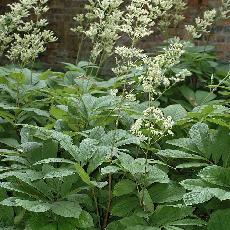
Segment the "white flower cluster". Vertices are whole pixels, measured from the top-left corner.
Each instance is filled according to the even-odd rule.
[[[120,25],[123,13],[119,8],[123,1],[124,0],[100,0],[96,1],[90,0],[88,5],[84,6],[87,12],[84,16],[80,15],[76,16],[74,19],[79,25],[75,28],[70,29],[74,32],[81,32],[92,41],[93,45],[93,49],[91,55],[92,62],[96,62],[96,61],[100,54],[103,60],[104,60],[113,53],[114,46],[119,37],[119,33]],[[84,25],[84,20],[88,20],[86,21],[90,23],[86,29]]]
[[[42,18],[42,15],[48,11],[47,4],[48,0],[21,0],[17,3],[9,4],[10,12],[0,16],[0,31],[1,35],[0,40],[0,53],[2,54],[7,50],[7,56],[11,61],[15,62],[19,62],[23,65],[27,64],[34,61],[38,57],[39,53],[44,52],[46,43],[50,42],[54,42],[56,39],[53,34],[53,32],[49,30],[45,30],[44,27],[48,24],[47,20]],[[30,16],[34,16],[35,20],[29,20]]]
[[[222,7],[221,5],[219,12],[220,10],[220,18],[222,19],[226,19],[230,18],[230,0],[222,0]]]
[[[118,92],[118,89],[111,89],[109,92],[110,95],[114,97],[116,97]]]
[[[152,16],[153,4],[152,6],[151,0],[131,0],[131,3],[127,6],[126,7],[125,13],[123,19],[123,23],[120,30],[128,35],[131,40],[133,45],[142,38],[149,35],[153,32],[151,28],[155,25],[154,19]]]
[[[136,101],[136,95],[131,93],[127,93],[125,96],[126,100],[131,101]]]
[[[178,82],[184,80],[187,76],[191,76],[193,74],[191,72],[186,69],[182,69],[180,72],[175,75],[175,77],[173,77],[173,76],[169,79],[175,82]]]
[[[183,0],[132,0],[130,4],[126,8],[124,16],[124,21],[121,27],[121,31],[127,34],[134,44],[142,38],[151,34],[156,30],[158,26],[164,30],[172,24],[177,25],[180,21],[184,19],[184,16],[180,14],[185,10],[186,6]]]
[[[38,55],[46,50],[45,45],[46,43],[51,41],[55,41],[55,40],[47,30],[44,31],[32,34],[26,34],[22,36],[17,35],[19,34],[14,34],[14,41],[12,44],[11,48],[7,51],[7,55],[6,56],[11,60],[15,62],[19,60],[24,65],[30,63],[28,62],[32,62],[38,58]]]
[[[111,70],[118,76],[124,75],[129,73],[131,69],[138,68],[138,66],[137,62],[144,59],[145,58],[147,58],[147,55],[143,53],[145,52],[142,50],[134,47],[132,48],[131,48],[123,46],[121,47],[116,47],[115,50],[115,55],[116,53],[119,57],[120,58],[116,58],[116,62],[117,66]]]
[[[142,83],[143,88],[144,92],[152,93],[157,94],[160,86],[164,86],[166,88],[170,86],[170,84],[184,80],[185,77],[190,75],[190,72],[188,70],[184,70],[176,75],[177,76],[171,76],[167,77],[167,71],[174,66],[180,62],[180,59],[184,52],[184,46],[182,42],[179,39],[175,38],[169,46],[170,47],[164,48],[164,53],[160,54],[155,57],[152,58],[150,57],[143,59],[144,63],[146,66],[146,72],[138,78]]]
[[[135,121],[131,128],[131,133],[138,136],[142,138],[146,138],[157,139],[166,135],[173,135],[172,128],[174,124],[173,120],[170,116],[166,117],[164,115],[162,111],[158,108],[153,107],[149,107],[143,112],[143,116]]]
[[[166,31],[169,27],[170,25],[177,26],[180,21],[184,20],[184,15],[182,14],[183,12],[186,8],[186,3],[182,0],[156,0],[153,2],[157,5],[153,9],[157,12],[159,12],[154,14],[159,15],[158,24],[159,26],[162,31]]]
[[[182,0],[130,0],[129,4],[126,4],[126,7],[123,7],[126,2],[123,0],[96,0],[98,1],[89,0],[89,3],[85,6],[86,14],[80,14],[73,18],[77,23],[76,27],[71,29],[74,32],[79,32],[92,41],[93,45],[93,49],[91,53],[91,61],[95,62],[100,55],[103,61],[104,60],[113,53],[116,42],[120,37],[121,34],[126,34],[132,42],[132,48],[141,39],[153,33],[153,29],[157,29],[156,24],[171,23],[177,23],[184,18],[180,13],[183,11],[186,5]]]
[[[213,24],[217,15],[217,11],[214,9],[210,10],[208,10],[204,12],[204,16],[203,19],[199,17],[195,19],[195,26],[193,25],[186,25],[185,27],[187,31],[190,35],[191,37],[197,39],[195,38],[200,38],[202,35],[202,33],[206,33],[210,32],[210,28]]]

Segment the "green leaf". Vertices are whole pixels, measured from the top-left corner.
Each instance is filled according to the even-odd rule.
[[[186,191],[185,190],[182,186],[178,185],[175,183],[162,184],[158,183],[159,184],[154,184],[149,190],[149,192],[154,203],[160,203],[173,202],[181,200]]]
[[[196,105],[196,100],[195,93],[188,87],[183,85],[183,87],[182,85],[179,89],[182,94],[192,105]]]
[[[108,224],[110,225],[107,226],[106,230],[121,230],[124,226],[118,221],[114,221]]]
[[[0,142],[9,146],[15,148],[19,146],[19,144],[17,140],[13,138],[0,138]]]
[[[50,115],[47,111],[38,109],[36,108],[22,108],[22,110],[28,112],[32,112],[36,114],[37,115],[49,118],[50,116]]]
[[[3,162],[16,162],[18,163],[26,166],[27,165],[28,167],[29,163],[25,158],[18,156],[7,156],[3,158],[2,161]]]
[[[179,206],[158,206],[156,210],[150,218],[150,222],[154,224],[156,226],[163,226],[167,225],[173,221],[179,220],[189,216],[192,216],[194,208],[190,207],[182,206],[177,205]]]
[[[0,149],[0,156],[1,154],[6,155],[6,154],[9,155],[16,155],[20,154],[16,151],[5,149]]]
[[[230,192],[228,192],[222,189],[216,188],[207,188],[209,187],[201,189],[196,189],[184,195],[183,199],[186,205],[192,205],[196,204],[203,203],[210,200],[211,198],[215,197],[221,200],[229,200],[230,198]]]
[[[138,205],[138,199],[135,197],[125,197],[121,199],[120,199],[113,204],[111,212],[112,212],[112,215],[122,217],[126,216],[132,212]]]
[[[0,174],[0,179],[2,179],[10,177],[15,177],[20,180],[29,185],[32,185],[31,182],[42,178],[42,176],[41,172],[38,172],[33,170],[27,169],[28,170],[15,171],[11,171]]]
[[[6,199],[1,202],[0,203],[2,205],[12,207],[21,207],[29,211],[37,213],[42,213],[47,211],[50,210],[51,207],[49,203],[38,201],[23,200],[15,197],[11,197]]]
[[[180,159],[180,158],[185,159],[204,159],[203,157],[192,154],[178,150],[167,149],[165,150],[161,150],[156,153],[156,154],[167,158],[171,158]]]
[[[187,219],[178,220],[170,223],[169,225],[182,226],[203,226],[207,224],[206,222],[200,219],[191,219],[185,218]]]
[[[178,147],[183,149],[183,151],[188,151],[194,153],[199,156],[204,157],[203,160],[210,160],[210,157],[217,165],[220,161],[224,167],[228,167],[230,164],[230,146],[229,129],[225,128],[226,127],[221,127],[217,130],[213,131],[214,130],[209,129],[208,125],[203,123],[198,123],[193,125],[189,132],[190,138],[181,138],[173,140],[167,141],[167,143]],[[200,167],[199,163],[205,163],[203,162],[191,162],[196,164],[194,165],[181,165],[181,167],[186,167],[188,168],[192,166],[196,167]],[[163,150],[163,154],[166,154],[165,151],[172,151],[172,154],[182,150]],[[165,156],[168,158],[173,158],[168,155]],[[179,154],[178,157],[174,156],[179,159],[180,155]],[[191,156],[195,156],[192,153]],[[191,153],[186,153],[189,154]]]
[[[81,165],[77,163],[76,162],[75,167],[77,173],[80,177],[86,184],[91,185],[90,177],[86,172],[81,166]]]
[[[210,134],[208,125],[207,125],[203,123],[198,123],[194,125],[193,125],[189,132],[190,137],[192,140],[192,141],[197,147],[204,155],[207,158],[209,158],[211,154],[209,147],[212,143]]]
[[[146,220],[145,222],[144,218],[140,217],[139,216],[134,214],[135,215],[130,215],[132,216],[125,217],[118,221],[124,226],[127,227],[139,225],[145,225],[143,226],[147,225]]]
[[[113,195],[116,196],[120,196],[128,194],[133,192],[134,190],[135,192],[136,186],[135,182],[132,181],[127,179],[125,179],[120,181],[114,186]]]
[[[198,168],[207,166],[210,164],[204,163],[195,162],[191,162],[189,163],[183,163],[176,166],[177,169],[183,169],[194,168]]]
[[[2,222],[7,225],[9,225],[13,224],[14,212],[13,208],[11,207],[1,206],[0,204],[0,223]],[[0,201],[1,201],[8,197],[6,192],[5,190],[0,188]]]
[[[83,210],[80,215],[77,221],[76,222],[77,227],[82,228],[90,228],[94,226],[94,224],[92,216],[87,212]]]
[[[165,228],[164,226],[165,230],[185,230],[181,228],[176,226],[165,226]]]
[[[28,131],[33,131],[31,132],[36,133],[34,135],[41,138],[42,139],[52,139],[57,141],[63,149],[67,151],[74,159],[78,161],[79,159],[78,155],[79,151],[77,146],[73,145],[73,141],[71,137],[61,132],[59,132],[52,130],[48,130],[44,128],[29,125],[25,125],[25,129],[28,129]],[[50,157],[49,155],[48,159]]]
[[[167,116],[171,116],[174,121],[177,121],[187,116],[187,111],[179,104],[173,104],[175,105],[170,105],[163,109],[164,115]]]
[[[199,91],[196,91],[195,95],[197,104],[199,105],[206,104],[211,101],[215,99],[216,97],[217,96],[213,93],[208,92],[204,91],[203,91],[197,90]]]
[[[0,187],[5,189],[9,191],[13,191],[15,192],[27,194],[26,192],[21,189],[18,188],[18,186],[11,182],[0,182]],[[29,193],[28,195],[30,195]]]
[[[82,209],[79,204],[79,203],[68,201],[60,201],[53,203],[51,207],[52,212],[60,216],[72,218],[79,218],[82,211]]]
[[[37,162],[32,165],[36,165],[45,164],[54,163],[64,163],[71,164],[75,164],[74,162],[63,158],[47,158],[49,159],[45,159]]]
[[[230,188],[230,168],[225,168],[218,166],[209,166],[200,171],[199,176],[201,178],[209,183]]]
[[[111,174],[118,172],[120,169],[120,168],[116,166],[111,166],[113,165],[109,166],[111,165],[107,166],[101,169],[101,174],[104,175],[112,173]]]
[[[67,114],[68,107],[59,106],[53,107],[55,106],[51,107],[50,111],[51,115],[55,117],[57,119],[63,119],[63,116],[64,118]]]
[[[61,222],[63,223],[58,223],[58,227],[55,228],[55,230],[57,229],[60,230],[71,230],[76,229],[76,226],[71,223],[65,222],[66,223]]]
[[[189,151],[197,153],[198,152],[199,152],[198,148],[196,146],[190,138],[178,138],[180,139],[168,140],[167,142],[168,144],[182,148],[185,150],[189,150]]]
[[[128,154],[122,153],[120,154],[119,154],[118,158],[120,161],[121,165],[124,169],[124,171],[126,171],[130,172],[133,176],[137,178],[142,177],[142,180],[146,180],[146,183],[149,185],[155,182],[167,183],[170,181],[166,172],[160,169],[160,167],[153,165],[148,164],[144,158],[139,158],[135,159],[131,156]]]
[[[55,168],[55,169],[47,173],[43,176],[43,179],[61,178],[68,176],[73,175],[75,174],[75,170],[67,168]]]
[[[219,210],[214,212],[211,216],[208,223],[208,230],[229,230],[230,222],[230,209],[222,209],[224,210]]]
[[[148,212],[153,212],[154,210],[154,205],[150,195],[147,189],[143,189],[141,192],[140,190],[139,197],[144,207],[144,210]]]
[[[50,223],[50,218],[44,215],[37,215],[33,214],[29,219],[27,222],[27,224],[25,230],[57,230],[57,223]]]
[[[131,226],[126,228],[125,230],[160,230],[160,228],[155,227],[151,226],[137,225],[135,226]]]

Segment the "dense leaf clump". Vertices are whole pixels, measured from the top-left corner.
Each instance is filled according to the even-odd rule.
[[[230,1],[224,0],[221,8],[205,11],[203,18],[198,17],[193,25],[185,26],[189,40],[182,37],[168,38],[158,54],[145,52],[137,47],[142,38],[155,32],[169,35],[166,30],[177,25],[184,19],[182,12],[187,6],[182,0],[153,1],[145,0],[131,0],[127,5],[124,0],[108,1],[89,1],[85,8],[86,14],[76,16],[77,26],[71,30],[82,33],[81,44],[87,37],[94,45],[88,62],[76,60],[76,64],[65,63],[66,71],[60,72],[30,69],[27,64],[33,64],[38,54],[44,51],[46,43],[55,40],[52,32],[42,29],[48,23],[39,16],[47,11],[47,0],[21,0],[16,4],[10,5],[10,12],[0,17],[0,32],[5,35],[0,38],[0,51],[14,61],[14,65],[0,68],[0,229],[7,230],[203,230],[229,230],[230,220],[230,142],[229,76],[228,65],[218,63],[212,46],[196,46],[192,39],[208,39],[207,34],[216,20],[228,18]],[[107,59],[115,57],[111,77],[105,76]],[[122,35],[127,40],[128,46],[118,46]],[[47,36],[37,38],[39,33]],[[7,18],[15,21],[8,23]]]
[[[229,166],[230,162],[229,145],[229,109],[222,105],[204,105],[196,107],[190,112],[179,104],[173,104],[166,107],[162,110],[166,116],[171,116],[175,122],[173,130],[175,137],[165,137],[153,142],[134,135],[129,131],[135,119],[145,107],[145,101],[124,101],[119,109],[121,97],[105,95],[113,85],[104,82],[104,88],[98,87],[94,80],[87,80],[91,88],[84,92],[82,86],[64,82],[65,74],[49,72],[44,79],[44,73],[34,73],[26,69],[18,71],[2,68],[1,80],[4,84],[5,89],[1,94],[1,138],[0,195],[1,223],[2,227],[13,226],[17,229],[38,229],[37,222],[40,229],[75,229],[96,229],[105,228],[109,230],[118,229],[207,229],[215,229],[215,225],[222,226],[218,221],[228,221],[228,208],[230,196]],[[32,74],[34,81],[27,83],[26,74]],[[19,88],[19,98],[17,94],[17,87],[8,83],[12,80]],[[122,86],[122,81],[117,79],[114,84]],[[21,78],[14,78],[15,73],[20,73]],[[24,89],[28,83],[29,94]],[[25,109],[28,104],[31,100],[30,109]]]

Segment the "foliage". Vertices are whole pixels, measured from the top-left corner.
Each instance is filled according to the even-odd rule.
[[[142,38],[153,33],[153,25],[159,31],[166,33],[171,18],[175,27],[183,18],[182,11],[185,7],[184,1],[130,1],[130,5],[124,6],[122,1],[90,1],[85,9],[87,13],[74,19],[81,24],[74,31],[78,31],[95,42],[89,62],[81,61],[75,65],[66,63],[66,72],[34,71],[26,68],[8,67],[0,67],[0,74],[0,225],[0,229],[50,230],[54,229],[67,230],[160,230],[227,229],[230,217],[229,205],[230,201],[230,145],[229,128],[230,112],[227,97],[229,93],[229,73],[220,71],[220,67],[209,46],[203,55],[204,47],[196,47],[186,40],[175,38],[168,40],[159,54],[149,55],[135,46]],[[215,10],[206,11],[203,18],[196,18],[196,26],[186,26],[187,30],[195,37],[202,37],[202,31],[206,35],[215,19],[227,17],[229,1],[223,1],[222,12]],[[100,78],[100,68],[105,58],[116,55],[116,65],[113,69],[114,76],[107,80]],[[116,46],[121,32],[131,40],[128,46]],[[19,1],[33,7],[37,1],[26,1]],[[90,24],[85,24],[84,18],[89,20]],[[191,84],[195,78],[196,84]],[[46,0],[40,3],[46,4]]]

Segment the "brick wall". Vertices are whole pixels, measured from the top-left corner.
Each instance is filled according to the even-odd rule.
[[[48,51],[44,54],[40,58],[42,62],[47,63],[48,66],[56,67],[60,66],[60,62],[72,62],[76,59],[79,41],[78,37],[69,30],[73,25],[73,17],[77,12],[81,12],[87,0],[49,0],[50,10],[48,14],[49,26],[55,33],[58,38],[57,42],[48,46]],[[219,57],[225,60],[230,60],[230,21],[228,20],[217,25],[214,29],[211,38],[211,43],[216,46],[216,50]],[[201,10],[209,5],[212,6],[216,6],[222,0],[188,0],[189,9],[186,13],[188,21],[192,21],[194,17],[198,15]],[[143,40],[140,45],[143,48],[147,50],[152,50],[156,45],[162,41],[162,37],[156,34],[152,36]],[[0,0],[0,13],[5,11],[7,9],[6,4],[12,2],[16,0]],[[81,55],[82,58],[86,57],[90,48],[89,43],[85,43]],[[176,31],[180,33],[180,30]]]

